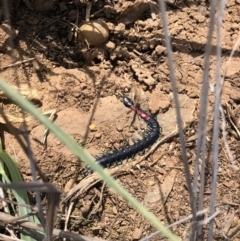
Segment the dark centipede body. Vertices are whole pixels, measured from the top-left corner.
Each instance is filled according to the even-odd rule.
[[[150,115],[146,113],[146,112],[139,108],[134,106],[133,102],[127,97],[124,97],[123,100],[124,105],[137,113],[138,116],[145,121],[149,129],[149,130],[146,136],[141,140],[140,140],[132,145],[127,146],[120,149],[111,153],[104,154],[104,155],[99,158],[96,159],[96,162],[103,167],[109,166],[113,163],[121,163],[123,160],[128,159],[133,157],[139,152],[140,152],[149,147],[159,138],[160,134],[161,128],[156,120]],[[86,174],[87,174],[91,172],[92,171],[88,168],[87,167]]]

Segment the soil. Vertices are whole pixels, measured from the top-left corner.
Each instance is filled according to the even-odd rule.
[[[12,85],[27,84],[38,91],[42,111],[56,109],[55,123],[81,144],[93,155],[99,155],[125,145],[133,137],[138,137],[140,132],[147,126],[135,116],[122,103],[122,94],[132,98],[156,117],[162,128],[162,139],[177,130],[176,121],[175,106],[172,93],[161,19],[157,13],[156,20],[152,20],[150,10],[145,1],[137,1],[137,6],[142,6],[138,12],[133,2],[120,0],[110,1],[99,0],[93,3],[91,20],[103,19],[109,27],[109,36],[107,42],[99,46],[87,48],[84,43],[79,42],[74,24],[79,26],[85,19],[86,4],[79,1],[36,1],[15,1],[16,5],[10,6],[9,10],[11,22],[3,20],[3,7],[0,8],[0,55],[1,77]],[[204,59],[204,52],[209,23],[209,3],[201,0],[172,3],[167,8],[168,23],[173,51],[176,78],[187,146],[187,152],[191,175],[193,173],[196,145],[196,138]],[[187,216],[191,213],[178,135],[172,135],[147,158],[137,165],[130,164],[137,162],[142,156],[135,156],[132,162],[124,162],[117,169],[130,165],[129,170],[115,179],[151,211],[166,225],[170,224]],[[78,219],[69,219],[68,231],[91,236],[96,236],[109,240],[138,240],[156,230],[127,203],[109,188],[99,183],[75,200],[73,213]],[[66,194],[84,178],[81,172],[85,165],[77,158],[52,134],[48,134],[46,146],[40,143],[44,132],[44,127],[35,121],[29,121],[28,125],[32,149],[37,162],[50,181]],[[217,190],[216,201],[221,212],[215,219],[214,230],[214,240],[220,240],[234,231],[239,226],[239,186],[240,182],[238,171],[233,169],[225,147],[221,131]],[[223,73],[231,51],[238,38],[240,0],[229,0],[226,7],[222,30],[222,57],[221,69]],[[225,80],[222,96],[222,103],[225,108],[227,103],[233,115],[235,126],[240,128],[239,101],[239,47],[233,57]],[[31,181],[29,162],[14,136],[11,132],[4,132],[6,150],[15,158],[25,180]],[[211,191],[211,152],[214,94],[209,90],[209,125],[207,137],[207,158],[204,208],[208,208]],[[231,152],[238,168],[238,158],[239,136],[230,121],[226,118],[226,129]],[[211,82],[211,90],[214,86],[216,59],[215,51],[216,39],[214,32],[209,78]],[[184,240],[188,236],[191,223],[187,222],[170,229]],[[5,101],[3,105],[5,111],[16,116],[21,116],[20,109]],[[64,221],[57,220],[56,227],[63,229]],[[36,58],[13,66],[9,65],[32,58]],[[240,240],[240,234],[237,233],[232,240]],[[161,235],[152,240],[165,240]],[[17,128],[21,125],[15,124]]]

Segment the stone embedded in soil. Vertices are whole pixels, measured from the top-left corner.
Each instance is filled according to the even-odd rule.
[[[161,45],[159,45],[157,46],[156,47],[154,52],[158,55],[161,55],[163,52],[164,54],[164,52],[166,49],[167,48]]]
[[[66,193],[74,186],[75,180],[76,179],[70,179],[66,184],[64,188],[64,193]]]
[[[90,131],[96,131],[96,125],[95,124],[91,124],[89,127]]]
[[[118,214],[118,212],[116,206],[114,206],[112,210],[114,214]]]
[[[117,131],[122,132],[123,131],[123,127],[122,126],[118,126],[118,124],[116,127]]]
[[[96,132],[94,136],[95,136],[96,139],[100,139],[102,135],[102,133],[98,132]]]
[[[105,47],[109,50],[111,50],[115,49],[116,45],[116,44],[111,41],[108,41],[105,46],[107,46]]]
[[[140,228],[136,228],[133,232],[132,235],[132,239],[135,240],[139,240],[140,239],[142,235],[142,231],[144,231]]]

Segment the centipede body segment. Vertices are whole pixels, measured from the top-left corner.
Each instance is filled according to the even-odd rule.
[[[157,121],[150,115],[138,107],[134,106],[133,102],[127,97],[123,97],[123,102],[126,107],[131,109],[131,110],[136,112],[139,117],[145,121],[149,129],[145,137],[132,145],[120,148],[119,150],[111,152],[111,153],[104,154],[100,157],[96,159],[96,162],[103,167],[109,166],[113,163],[121,163],[123,160],[128,159],[133,157],[138,153],[144,150],[149,147],[157,141],[160,135],[161,129],[161,128]],[[91,171],[89,167],[88,167],[85,174],[87,174],[91,173]]]

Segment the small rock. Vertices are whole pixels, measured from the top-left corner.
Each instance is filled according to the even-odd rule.
[[[207,14],[207,10],[206,7],[205,7],[201,5],[199,5],[197,9],[200,14],[204,16],[208,15]]]
[[[85,83],[81,83],[80,85],[80,89],[83,90],[87,88],[87,85]]]
[[[116,126],[117,131],[122,132],[123,130],[122,126]]]
[[[152,180],[151,179],[148,183],[148,185],[153,186],[156,182]]]
[[[74,179],[70,179],[66,184],[64,188],[64,193],[67,193],[73,186],[75,182],[75,180]]]
[[[142,234],[142,229],[138,228],[137,228],[133,231],[132,235],[132,239],[135,240],[139,240],[141,238]]]
[[[235,23],[233,23],[232,22],[231,29],[236,30],[240,29],[239,28],[239,24]]]
[[[79,86],[75,86],[77,87],[73,88],[72,93],[75,98],[77,98],[81,96],[81,90],[80,92],[81,86],[81,84],[79,88]]]
[[[117,32],[121,32],[125,31],[125,25],[123,23],[119,23],[115,28],[114,30]]]
[[[166,49],[164,46],[158,45],[155,49],[155,53],[158,55],[162,54]]]
[[[192,15],[195,20],[199,23],[201,23],[205,21],[205,17],[201,14],[200,13],[196,13]]]
[[[114,48],[116,47],[115,43],[111,42],[113,41],[108,41],[106,44],[106,48],[110,50],[116,49]]]
[[[114,206],[112,210],[114,214],[117,214],[118,212],[116,206]]]
[[[95,137],[96,139],[100,139],[102,135],[102,133],[98,132],[96,134],[95,132]]]
[[[96,131],[96,127],[95,124],[91,124],[89,127],[90,131]]]

